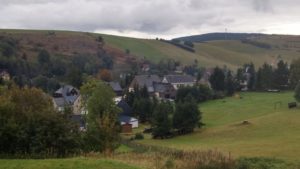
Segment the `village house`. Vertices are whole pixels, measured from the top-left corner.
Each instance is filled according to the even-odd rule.
[[[174,100],[176,96],[176,91],[174,87],[169,83],[155,82],[154,85],[155,96],[160,99],[165,100]]]
[[[123,100],[122,100],[118,102],[117,105],[121,110],[121,111],[118,118],[119,118],[120,123],[122,127],[122,132],[129,133],[133,130],[130,129],[135,128],[137,128],[139,125],[138,119],[134,118],[133,116],[133,112],[131,107]]]
[[[140,88],[138,89],[142,89],[145,85],[147,89],[150,94],[154,94],[155,90],[154,87],[154,83],[157,82],[161,82],[161,79],[156,75],[139,75],[135,76],[135,77],[131,83],[129,87],[129,92],[134,91],[134,89],[136,86]]]
[[[181,87],[191,86],[195,85],[196,81],[197,80],[193,77],[189,75],[165,75],[162,81],[164,83],[170,83],[174,88],[176,91],[179,87],[183,86]]]
[[[123,95],[123,88],[122,90],[121,86],[119,82],[108,82],[107,84],[110,86],[116,95],[117,96],[119,97]]]
[[[64,85],[56,91],[54,92],[53,97],[54,106],[58,111],[63,112],[66,107],[70,107],[71,108],[74,115],[78,115],[82,114],[81,97],[79,91],[79,90],[72,86],[68,85]]]

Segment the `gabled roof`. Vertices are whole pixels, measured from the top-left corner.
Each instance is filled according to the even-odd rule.
[[[194,83],[195,81],[194,77],[193,77],[189,75],[167,75],[164,77],[168,82],[169,83]]]
[[[134,81],[133,79],[134,84],[132,82],[131,87],[134,87],[134,85],[137,85],[141,88],[145,86],[147,87],[149,93],[150,92],[154,92],[154,90],[153,83],[156,82],[161,82],[161,79],[156,75],[137,75],[136,77],[135,75]]]
[[[163,93],[169,90],[174,89],[172,85],[169,83],[165,83],[159,82],[157,83],[158,82],[154,83],[154,88],[155,92]]]
[[[56,91],[55,94],[60,94],[63,96],[58,98],[56,97],[54,97],[54,102],[55,100],[56,105],[60,106],[59,107],[67,105],[73,105],[75,101],[76,101],[79,96],[80,95],[78,90],[74,87],[69,85],[65,85],[63,86]],[[77,94],[71,94],[72,91],[76,91]]]
[[[116,105],[123,110],[122,111],[120,114],[121,115],[132,116],[132,112],[133,112],[131,107],[123,100],[122,100]]]
[[[121,115],[119,117],[119,121],[125,123],[130,123],[132,122],[139,121],[135,118],[129,116]]]
[[[113,91],[118,92],[124,91],[123,90],[118,82],[110,82],[108,83],[113,90]]]
[[[66,103],[65,99],[62,97],[58,98],[53,98],[53,99],[55,103],[58,107],[65,107],[67,102]]]

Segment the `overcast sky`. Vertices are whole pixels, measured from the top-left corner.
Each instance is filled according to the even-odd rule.
[[[214,32],[224,32],[226,28],[230,32],[252,32],[265,33],[288,34],[300,34],[300,4],[299,0],[0,0],[0,28],[35,29],[49,29],[72,30],[94,32],[146,38],[153,38],[157,37],[166,38],[171,38],[181,36]]]

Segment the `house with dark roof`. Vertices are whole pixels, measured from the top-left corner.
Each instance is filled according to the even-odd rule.
[[[133,117],[133,112],[131,107],[123,100],[121,100],[121,101],[117,103],[117,106],[121,109],[121,113],[119,115],[119,120],[121,124],[122,128],[124,124],[126,127],[128,123],[129,124],[130,124],[132,128],[137,128],[139,123],[137,119]]]
[[[59,111],[64,111],[65,108],[68,107],[72,108],[73,114],[80,114],[82,113],[81,102],[81,97],[79,91],[79,90],[72,86],[68,85],[63,85],[63,86],[56,91],[55,91],[53,95],[53,99],[54,107]]]
[[[172,84],[172,85],[176,91],[179,87],[184,86],[191,86],[195,85],[196,81],[197,80],[193,77],[189,75],[165,75],[163,78],[162,82],[164,83],[168,83]]]
[[[174,100],[176,96],[176,91],[172,84],[169,83],[155,82],[154,85],[155,96],[158,98],[165,100]]]
[[[121,86],[119,82],[108,82],[107,84],[111,87],[114,92],[115,92],[116,96],[122,96],[123,92],[123,88],[122,90]]]
[[[144,87],[145,85],[147,89],[150,94],[153,94],[155,92],[154,87],[154,83],[157,82],[161,82],[161,79],[156,75],[139,75],[135,76],[135,77],[131,83],[129,87],[129,91],[134,91],[134,89],[136,86],[140,88],[140,89]]]

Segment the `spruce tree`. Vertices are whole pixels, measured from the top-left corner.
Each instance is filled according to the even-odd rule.
[[[171,124],[171,120],[169,116],[172,112],[171,108],[170,110],[170,105],[167,104],[167,103],[161,102],[163,103],[158,104],[154,111],[152,124],[153,130],[152,134],[154,138],[164,138],[171,134],[171,129],[172,125]]]

